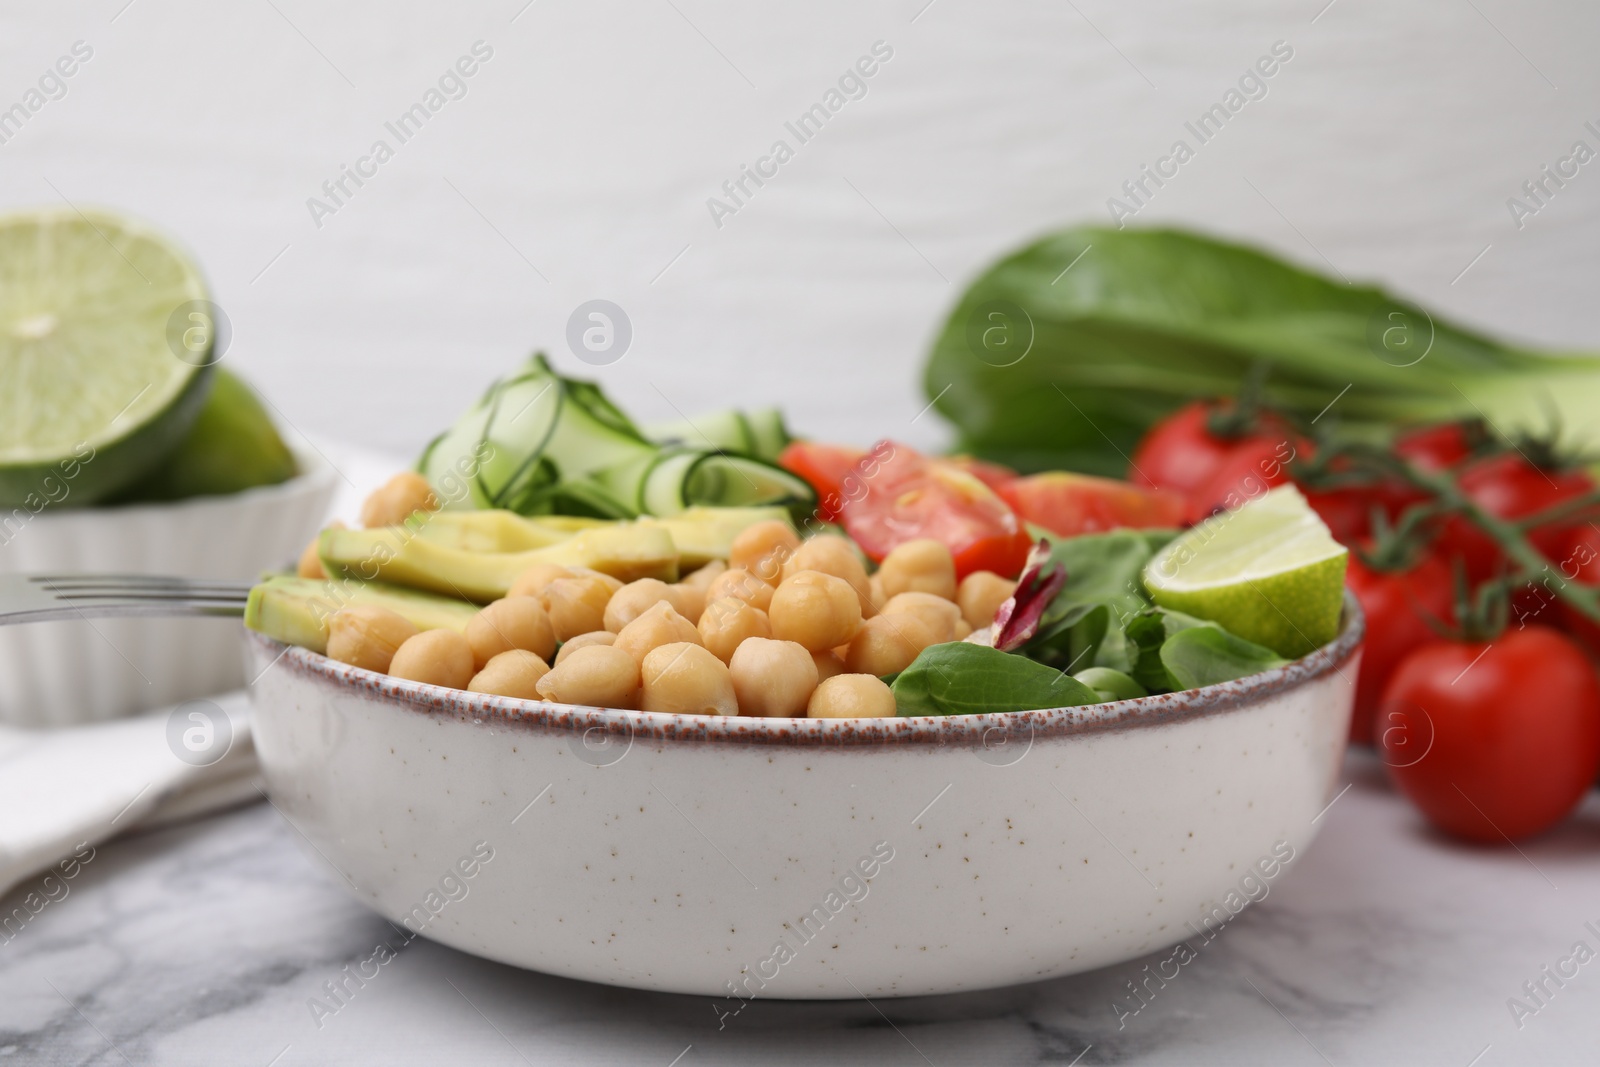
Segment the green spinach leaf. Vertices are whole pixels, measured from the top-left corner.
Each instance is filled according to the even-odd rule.
[[[899,716],[940,716],[1045,709],[1101,703],[1099,694],[1071,676],[1022,656],[975,644],[956,642],[927,647],[896,679],[892,687]]]

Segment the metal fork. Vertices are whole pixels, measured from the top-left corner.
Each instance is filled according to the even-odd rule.
[[[0,574],[0,625],[97,617],[160,616],[242,616],[252,583],[131,574]]]

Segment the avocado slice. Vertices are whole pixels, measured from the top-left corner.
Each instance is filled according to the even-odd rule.
[[[504,597],[515,579],[538,562],[593,569],[627,582],[646,577],[675,581],[678,573],[678,552],[669,533],[663,527],[621,522],[583,530],[547,548],[516,552],[473,552],[428,540],[401,526],[366,530],[328,529],[319,538],[318,554],[328,574],[368,581],[377,580],[485,603]]]
[[[329,619],[339,608],[350,605],[376,605],[397,612],[422,630],[451,629],[460,632],[477,612],[477,606],[455,598],[441,597],[378,582],[366,582],[347,578],[322,580],[273,575],[254,587],[249,595],[244,620],[246,627],[283,643],[300,646],[319,653],[326,652]]]
[[[583,530],[608,525],[608,520],[578,517],[556,516],[527,518],[502,508],[473,511],[443,511],[418,514],[408,524],[416,535],[432,543],[473,552],[518,552],[549,547],[566,540]]]
[[[523,517],[507,510],[489,509],[474,511],[447,511],[421,514],[413,519],[409,527],[418,537],[438,545],[473,552],[519,552],[549,547],[564,541],[585,530],[619,525],[606,520],[567,516]],[[685,573],[716,559],[727,560],[736,536],[754,523],[773,520],[789,522],[788,510],[782,506],[730,507],[696,506],[668,518],[641,518],[636,525],[662,528],[669,533],[678,552],[680,572]]]
[[[777,520],[788,523],[790,519],[788,509],[780,505],[768,506],[732,507],[695,506],[667,518],[641,518],[640,525],[656,526],[667,530],[678,550],[680,572],[686,573],[714,560],[727,560],[731,554],[732,542],[742,531],[758,522]]]

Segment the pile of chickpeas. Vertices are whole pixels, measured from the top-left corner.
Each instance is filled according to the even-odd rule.
[[[733,541],[729,562],[714,561],[673,584],[647,577],[627,584],[596,571],[540,563],[519,575],[506,597],[483,607],[461,633],[443,628],[420,632],[406,619],[382,606],[345,606],[330,619],[327,653],[331,658],[399,678],[501,696],[682,714],[833,718],[886,717],[897,713],[892,692],[879,676],[900,672],[930,645],[959,640],[991,621],[1016,584],[985,570],[959,581],[949,549],[936,540],[913,540],[894,549],[870,577],[852,540],[828,533],[801,541],[787,523],[772,521],[751,525]]]

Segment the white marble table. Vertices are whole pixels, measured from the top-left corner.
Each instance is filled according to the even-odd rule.
[[[1126,984],[1168,952],[1094,973],[986,993],[902,1001],[814,1003],[757,1002],[720,1029],[712,1000],[606,988],[520,971],[420,941],[402,949],[336,1011],[318,1019],[308,1004],[346,966],[369,958],[381,942],[400,943],[394,929],[353,902],[267,804],[105,845],[33,919],[0,944],[0,1064],[136,1064],[141,1065],[483,1064],[925,1064],[1412,1064],[1450,1067],[1600,1063],[1600,961],[1583,966],[1518,1027],[1506,1002],[1583,942],[1600,951],[1600,874],[1600,794],[1562,830],[1518,850],[1464,848],[1432,836],[1387,788],[1371,758],[1350,757],[1351,785],[1323,818],[1323,834],[1298,865],[1120,1026],[1116,1005],[1133,1006]],[[3,904],[9,914],[31,882]]]

